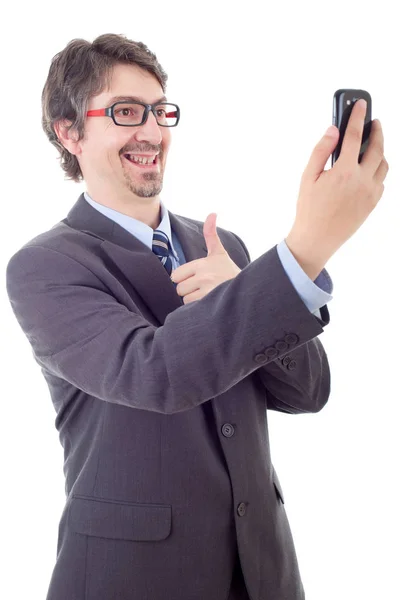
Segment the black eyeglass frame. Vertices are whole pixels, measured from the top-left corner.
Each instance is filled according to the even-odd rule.
[[[159,103],[153,104],[153,105],[135,101],[118,101],[109,107],[101,109],[96,109],[87,111],[86,116],[106,116],[111,117],[115,125],[127,127],[135,127],[140,126],[146,123],[150,109],[154,115],[158,125],[164,127],[175,127],[178,125],[180,118],[180,109],[178,105],[170,102]],[[143,116],[142,122],[138,124],[126,124],[118,123],[115,118],[114,111],[114,107],[121,104],[137,104],[143,106],[145,109]],[[156,107],[167,105],[165,104],[176,107],[176,114],[175,116],[177,120],[174,125],[163,125],[158,123],[157,116],[155,112]]]

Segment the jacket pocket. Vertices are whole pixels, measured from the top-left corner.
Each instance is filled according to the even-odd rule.
[[[284,497],[281,485],[280,484],[279,479],[276,472],[274,468],[273,469],[273,481],[277,496],[279,496],[278,497],[284,505]]]
[[[138,541],[159,541],[167,538],[171,532],[172,510],[171,505],[155,504],[124,503],[83,496],[72,496],[68,518],[69,526],[74,532],[90,536],[115,539]]]

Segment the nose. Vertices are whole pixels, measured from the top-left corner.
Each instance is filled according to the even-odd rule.
[[[136,136],[137,140],[146,140],[150,142],[155,145],[160,143],[162,139],[162,135],[160,126],[159,126],[155,117],[152,111],[149,112],[146,122],[141,126],[137,128],[138,130]]]

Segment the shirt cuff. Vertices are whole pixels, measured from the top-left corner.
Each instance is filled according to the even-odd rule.
[[[319,308],[327,304],[334,297],[330,294],[333,290],[333,283],[326,269],[323,269],[314,282],[311,280],[301,267],[289,249],[284,239],[277,246],[277,252],[286,273],[297,292],[307,307],[312,313],[321,318]]]

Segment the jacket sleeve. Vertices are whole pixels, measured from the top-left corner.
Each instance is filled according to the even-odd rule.
[[[290,362],[295,364],[294,370],[289,370],[283,361],[285,357],[277,358],[261,368],[256,372],[266,389],[267,403],[268,409],[291,414],[310,413],[319,412],[327,403],[330,393],[330,369],[325,351],[319,339],[315,338],[299,348],[290,351]]]
[[[155,326],[144,318],[139,310],[130,310],[111,294],[105,282],[73,257],[52,248],[27,244],[11,257],[7,266],[6,281],[8,295],[12,309],[33,350],[36,362],[52,374],[70,383],[86,393],[105,401],[140,409],[170,414],[190,409],[225,392],[259,368],[260,349],[272,345],[288,331],[296,331],[298,348],[318,335],[324,330],[301,300],[284,272],[275,246],[248,265],[233,279],[219,285],[200,301],[181,306],[168,314],[162,326]],[[305,382],[299,375],[298,387]]]
[[[326,404],[330,395],[330,386],[331,382],[329,365],[326,353],[321,342],[317,337],[298,348],[294,348],[280,357],[272,360],[258,369],[256,373],[266,390],[267,404],[268,409],[291,414],[310,413],[319,412]],[[326,305],[320,308],[321,319],[314,314],[314,317],[322,327],[327,325],[331,319]],[[241,238],[234,234],[242,246],[248,260],[251,261],[248,250]],[[290,362],[291,369],[287,368]]]

